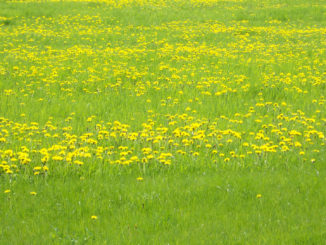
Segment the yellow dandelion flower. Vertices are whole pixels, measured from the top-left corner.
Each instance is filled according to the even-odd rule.
[[[84,164],[82,161],[76,160],[74,162],[75,164],[80,166]]]
[[[197,157],[195,156],[199,156],[199,153],[198,152],[194,152],[193,155],[193,156]]]

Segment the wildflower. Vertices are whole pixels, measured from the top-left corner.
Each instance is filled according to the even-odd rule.
[[[91,218],[93,220],[97,220],[99,218],[95,215],[92,215]]]
[[[164,160],[163,164],[164,163],[166,165],[171,165],[171,160]]]
[[[36,168],[35,166],[33,170],[36,171],[40,171],[41,169],[41,167],[37,166]]]
[[[84,164],[82,161],[76,160],[74,162],[75,164],[80,166]]]
[[[5,194],[9,194],[11,191],[12,190],[8,189],[4,191]]]
[[[37,193],[33,191],[29,193],[31,194],[29,195],[35,196]]]
[[[137,181],[143,181],[143,177],[139,177],[138,176]]]
[[[258,197],[258,199],[262,197],[262,195],[261,194],[257,194],[256,197],[257,199]]]

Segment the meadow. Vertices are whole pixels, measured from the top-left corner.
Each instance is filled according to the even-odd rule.
[[[15,0],[0,2],[0,244],[324,244],[326,239],[326,157],[325,144],[326,122],[326,3],[321,0],[117,0],[78,0],[64,1]]]

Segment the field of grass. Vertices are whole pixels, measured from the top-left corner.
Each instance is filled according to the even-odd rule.
[[[321,0],[88,0],[56,1],[23,0],[19,1],[0,1],[0,244],[323,244],[326,240],[326,17],[326,3]]]

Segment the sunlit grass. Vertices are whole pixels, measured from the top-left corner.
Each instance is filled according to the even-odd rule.
[[[326,103],[325,92],[325,4],[321,1],[273,1],[162,0],[44,1],[5,1],[0,3],[0,188],[1,211],[0,240],[3,244],[39,243],[152,244],[198,243],[285,244],[320,244],[324,239],[324,204]]]

